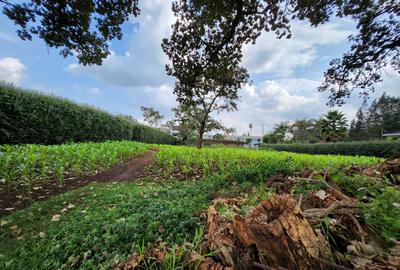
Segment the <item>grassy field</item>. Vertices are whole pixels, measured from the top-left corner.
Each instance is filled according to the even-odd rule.
[[[64,194],[59,195],[2,218],[0,230],[0,269],[110,269],[116,264],[125,260],[132,252],[162,245],[172,247],[185,241],[193,241],[199,228],[205,226],[204,212],[213,199],[220,197],[249,197],[253,205],[273,194],[273,190],[268,190],[262,185],[266,176],[282,172],[287,174],[305,169],[326,170],[336,174],[341,167],[353,165],[370,165],[378,162],[382,159],[370,157],[322,156],[279,152],[259,151],[231,148],[210,148],[199,150],[190,147],[170,146],[161,145],[156,156],[156,162],[153,169],[163,181],[155,181],[151,176],[132,183],[117,183],[109,184],[95,183]],[[101,144],[74,144],[46,147],[29,145],[12,149],[8,146],[3,147],[1,171],[6,180],[8,184],[21,181],[27,184],[49,178],[49,172],[61,166],[66,173],[77,174],[92,172],[99,168],[103,169],[155,146],[129,142],[109,142]],[[174,175],[178,170],[187,180],[177,180]],[[179,259],[178,257],[173,266],[166,266],[161,269],[176,269]],[[378,202],[373,207],[380,207]]]

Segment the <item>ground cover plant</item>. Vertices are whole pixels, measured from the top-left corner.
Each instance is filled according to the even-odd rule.
[[[17,187],[23,187],[29,190],[33,184],[54,180],[57,180],[61,185],[66,177],[73,177],[78,178],[84,175],[90,174],[110,168],[111,166],[126,160],[149,149],[150,145],[136,142],[128,141],[113,142],[110,141],[101,143],[74,143],[48,146],[28,144],[29,145],[0,145],[0,179],[8,188]]]
[[[137,244],[144,242],[146,247],[149,242],[166,241],[171,244],[181,242],[194,236],[196,230],[200,225],[199,211],[207,207],[214,196],[213,192],[226,185],[222,178],[210,178],[199,182],[173,182],[163,185],[156,185],[150,182],[128,183],[122,183],[111,185],[93,184],[72,192],[57,196],[46,202],[37,203],[26,209],[4,218],[0,230],[0,269],[67,269],[80,267],[84,269],[109,269],[118,262],[122,261],[137,248]]]

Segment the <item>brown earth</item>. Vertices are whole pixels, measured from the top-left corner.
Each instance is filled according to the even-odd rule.
[[[138,155],[124,163],[116,165],[109,170],[97,173],[98,174],[83,177],[79,179],[73,178],[66,178],[63,185],[60,185],[56,180],[37,184],[28,192],[20,189],[12,190],[8,190],[3,186],[0,185],[0,217],[7,215],[19,209],[23,209],[34,202],[45,200],[50,196],[70,191],[86,185],[93,182],[100,182],[107,183],[125,181],[133,181],[142,177],[145,175],[145,168],[154,163],[154,155],[157,150],[153,149],[142,154]]]

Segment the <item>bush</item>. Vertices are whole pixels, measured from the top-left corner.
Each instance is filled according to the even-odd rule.
[[[0,84],[0,144],[59,144],[67,142],[99,142],[107,140],[134,140],[151,143],[175,143],[175,138],[159,130],[154,129],[139,124],[135,124],[128,120],[122,117],[112,115],[104,111],[85,105],[80,105],[65,99],[53,96],[45,95],[35,92],[22,90],[6,84]]]
[[[305,144],[301,144],[297,143],[293,144],[262,144],[260,148],[267,149],[273,149],[279,151],[297,152],[301,153],[318,154],[348,155],[361,155],[365,156],[388,157],[395,156],[400,154],[400,140],[392,141],[377,140],[373,141],[348,142],[334,143],[327,143]]]

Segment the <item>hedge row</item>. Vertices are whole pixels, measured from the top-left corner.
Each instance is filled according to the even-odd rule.
[[[99,142],[107,140],[133,140],[151,143],[158,143],[171,144],[175,142],[174,137],[159,130],[142,125],[134,123],[122,117],[112,115],[101,110],[85,105],[79,105],[63,98],[45,95],[35,92],[22,90],[7,84],[0,84],[0,144],[23,144],[27,143],[38,144],[59,144],[67,142]]]
[[[348,155],[357,155],[370,156],[383,157],[400,156],[400,140],[386,141],[382,140],[378,141],[374,141],[362,141],[352,142],[330,143],[302,144],[262,144],[260,148],[267,149],[273,149],[279,151],[283,151],[303,153],[318,154]]]

